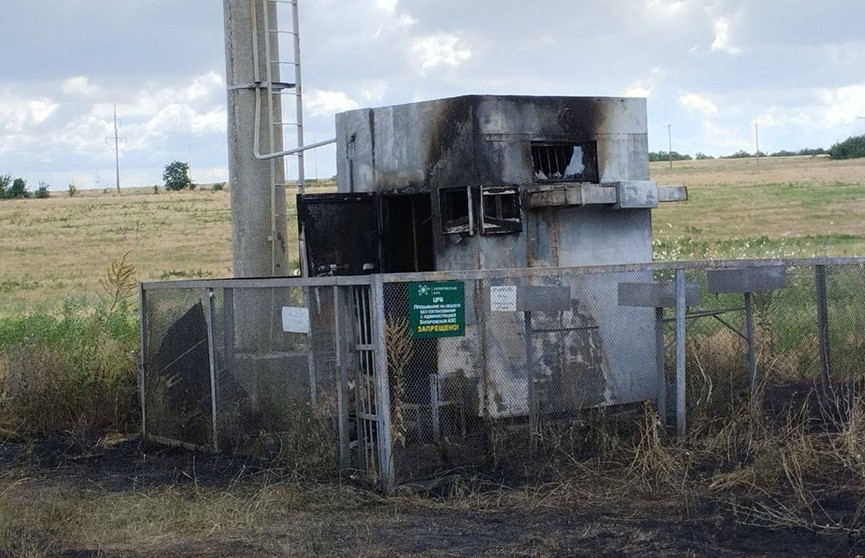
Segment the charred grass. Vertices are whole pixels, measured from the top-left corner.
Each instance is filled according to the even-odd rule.
[[[865,522],[865,402],[838,385],[826,392],[778,367],[752,398],[748,383],[724,355],[693,342],[688,345],[689,359],[699,359],[705,373],[692,374],[688,387],[694,403],[688,436],[677,440],[660,427],[656,410],[649,404],[617,413],[597,409],[567,428],[548,426],[542,429],[537,460],[528,461],[512,452],[523,443],[501,436],[500,464],[448,472],[425,489],[399,490],[388,498],[306,457],[299,463],[294,454],[299,446],[312,454],[316,446],[289,440],[270,458],[226,454],[212,455],[144,445],[138,437],[98,431],[76,435],[70,431],[5,443],[0,458],[0,547],[7,556],[288,556],[323,555],[386,556],[522,555],[771,556],[855,555],[861,551]]]

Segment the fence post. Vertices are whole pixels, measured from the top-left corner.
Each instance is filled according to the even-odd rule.
[[[656,307],[655,312],[656,356],[656,364],[658,375],[658,389],[656,406],[660,423],[662,428],[666,428],[668,422],[667,405],[666,401],[667,389],[665,362],[664,315],[664,307]]]
[[[490,418],[490,386],[489,371],[487,351],[487,331],[486,324],[488,319],[487,308],[489,288],[488,282],[484,278],[475,282],[475,310],[478,317],[477,322],[477,327],[479,343],[483,393],[482,400],[482,415],[487,422]]]
[[[392,445],[390,393],[387,360],[387,351],[385,331],[385,318],[383,284],[382,275],[372,275],[372,283],[371,288],[373,317],[372,324],[375,351],[374,366],[376,405],[376,413],[378,417],[378,449],[382,489],[387,493],[391,492],[395,484]]]
[[[320,295],[318,287],[305,287],[303,299],[310,317],[309,329],[306,335],[307,351],[308,371],[310,403],[311,408],[315,409],[317,405],[317,379],[315,363],[315,356],[314,333],[312,327],[312,319],[311,319],[314,303],[318,306],[318,298]]]
[[[139,377],[139,395],[141,408],[142,432],[142,439],[147,440],[146,413],[146,392],[145,385],[147,360],[148,356],[147,349],[146,316],[146,293],[143,283],[139,285],[139,316],[140,338]]]
[[[676,303],[675,310],[675,320],[676,334],[675,338],[676,350],[677,406],[676,404],[677,435],[681,437],[685,435],[686,429],[686,381],[685,348],[686,307],[685,288],[685,269],[677,269],[675,280]]]
[[[826,273],[826,265],[815,265],[815,272],[816,294],[817,301],[818,335],[823,395],[827,397],[831,388],[831,364],[830,359],[828,309],[827,298]]]
[[[218,438],[217,401],[217,382],[215,336],[214,332],[215,314],[214,291],[211,287],[207,289],[208,309],[207,320],[208,354],[209,360],[210,376],[212,424],[213,448],[214,452],[219,451]]]
[[[533,339],[531,321],[531,311],[524,311],[525,333],[526,371],[527,381],[528,417],[530,436],[530,445],[529,447],[530,457],[535,457],[537,453],[538,441],[538,416],[537,399],[535,391],[535,379],[534,360]]]
[[[757,387],[757,377],[754,333],[754,324],[752,302],[752,292],[744,292],[745,321],[745,336],[747,340],[747,366],[750,379],[751,392],[752,398],[756,395]]]
[[[334,305],[334,329],[336,356],[336,368],[338,424],[339,454],[340,467],[344,470],[349,468],[351,464],[350,449],[348,407],[348,371],[351,352],[348,348],[348,344],[354,337],[347,332],[351,314],[346,304],[343,289],[348,288],[334,285],[333,289]]]
[[[439,393],[438,378],[438,374],[429,374],[430,394],[431,420],[432,424],[433,438],[436,443],[440,443],[441,439],[440,420]]]

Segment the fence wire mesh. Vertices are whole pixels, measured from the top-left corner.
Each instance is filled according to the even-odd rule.
[[[859,261],[697,262],[610,268],[496,271],[383,277],[381,282],[367,277],[246,283],[241,281],[143,287],[143,402],[147,434],[196,446],[247,451],[288,451],[298,467],[321,472],[340,468],[360,471],[368,480],[393,486],[475,467],[525,475],[562,464],[646,427],[646,408],[671,429],[685,413],[693,435],[757,399],[768,417],[779,416],[794,405],[819,405],[843,412],[843,402],[856,395],[865,343],[865,268]],[[459,284],[461,311],[458,327],[447,325],[449,309],[434,312],[431,329],[418,329],[416,289],[437,284]],[[676,275],[685,280],[683,363],[677,362]],[[441,337],[426,335],[440,325]]]

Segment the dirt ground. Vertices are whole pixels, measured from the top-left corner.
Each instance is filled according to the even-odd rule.
[[[143,445],[138,437],[109,440],[98,433],[76,438],[62,432],[28,444],[11,442],[0,445],[0,534],[5,533],[6,550],[0,550],[0,556],[126,557],[395,556],[784,556],[857,556],[865,553],[860,541],[845,534],[816,534],[805,528],[771,530],[741,524],[730,501],[707,494],[673,492],[629,485],[588,472],[568,483],[536,487],[487,487],[444,498],[412,494],[385,498],[370,490],[337,480],[280,482],[266,461],[229,455],[208,455],[179,449]],[[855,502],[842,502],[837,505],[856,506]]]

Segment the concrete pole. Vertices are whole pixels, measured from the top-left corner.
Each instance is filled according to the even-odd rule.
[[[115,151],[116,173],[116,190],[119,195],[121,187],[120,179],[119,156],[119,140],[117,122],[117,118],[116,103],[114,106],[114,135]]]
[[[284,166],[281,159],[266,161],[255,159],[254,152],[256,93],[260,94],[260,133],[262,151],[275,152],[283,150],[282,128],[272,124],[282,120],[279,98],[266,85],[268,60],[265,51],[269,40],[271,56],[276,57],[278,52],[278,35],[267,31],[263,10],[267,10],[271,28],[276,30],[277,16],[275,3],[257,0],[224,0],[227,99],[228,115],[228,150],[233,250],[233,272],[235,277],[284,276],[288,274]],[[271,64],[272,81],[279,81],[278,64]]]

